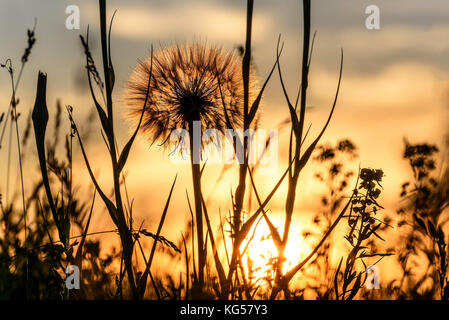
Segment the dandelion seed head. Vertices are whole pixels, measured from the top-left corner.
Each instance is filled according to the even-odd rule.
[[[151,66],[151,56],[139,63],[126,83],[127,90],[124,99],[127,106],[127,118],[134,123],[138,123],[146,97],[147,99],[140,130],[153,142],[157,140],[168,143],[171,132],[178,129],[188,130],[193,121],[200,121],[202,130],[213,129],[223,132],[228,126],[225,111],[232,127],[237,128],[241,127],[243,108],[243,83],[241,69],[241,58],[233,52],[229,52],[220,47],[197,42],[190,44],[179,44],[163,48],[154,53]],[[152,75],[147,96],[147,88],[151,70]],[[254,95],[251,86],[249,95],[251,100]]]

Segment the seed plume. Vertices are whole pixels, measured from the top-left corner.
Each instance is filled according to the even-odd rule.
[[[152,77],[149,90],[147,89],[151,63],[151,57],[138,64],[126,84],[127,90],[125,97],[125,101],[128,107],[127,115],[129,119],[136,122],[140,119],[143,105],[147,97],[141,129],[151,141],[160,140],[165,144],[173,130],[180,129],[188,130],[193,121],[200,121],[202,130],[213,128],[222,132],[230,126],[234,127],[240,127],[243,109],[243,85],[241,71],[241,60],[235,53],[226,51],[223,48],[202,43],[179,44],[159,49],[153,56]]]

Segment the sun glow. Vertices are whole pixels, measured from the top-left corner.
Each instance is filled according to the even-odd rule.
[[[253,282],[260,282],[261,285],[265,285],[267,281],[261,281],[264,279],[269,279],[273,277],[273,266],[276,261],[276,257],[278,256],[278,252],[270,234],[269,228],[263,218],[262,218],[255,228],[252,229],[249,235],[251,242],[245,241],[241,247],[241,252],[244,253],[243,262],[249,279]],[[283,274],[287,272],[305,258],[310,251],[310,246],[302,236],[303,230],[303,226],[296,224],[292,224],[289,234],[290,234],[285,251],[286,261],[283,266]],[[283,225],[283,221],[270,216],[270,219],[275,226],[279,225]],[[282,237],[282,230],[278,229],[278,230]]]

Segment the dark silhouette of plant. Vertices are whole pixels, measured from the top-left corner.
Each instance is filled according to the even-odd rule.
[[[87,298],[93,296],[86,296],[84,290],[95,283],[84,281],[79,291],[69,293],[65,285],[65,271],[67,264],[76,264],[83,275],[82,261],[78,256],[83,253],[84,244],[90,243],[86,238],[87,227],[92,208],[88,200],[80,198],[83,193],[79,193],[77,189],[72,187],[71,178],[71,149],[69,133],[64,141],[65,153],[65,158],[61,159],[57,156],[60,143],[61,107],[58,102],[54,125],[52,139],[46,140],[46,161],[45,166],[49,169],[47,182],[58,190],[54,206],[57,218],[69,214],[71,230],[75,228],[81,230],[82,235],[78,237],[60,240],[55,234],[59,235],[59,227],[55,222],[53,213],[48,201],[42,201],[45,190],[44,182],[40,179],[32,186],[30,194],[25,201],[27,210],[34,219],[32,225],[27,225],[27,246],[23,247],[20,241],[21,236],[24,232],[25,225],[23,217],[19,219],[20,214],[16,208],[14,198],[9,202],[0,201],[1,214],[0,223],[4,235],[0,240],[0,274],[1,281],[0,296],[5,299],[47,299],[56,300],[72,298]],[[31,121],[25,129],[22,141],[22,150],[25,150],[31,127]],[[99,255],[90,257],[92,262],[99,259]],[[27,259],[29,272],[28,281],[26,275],[27,271],[26,264]]]
[[[138,289],[139,285],[136,281],[134,273],[132,260],[134,245],[132,221],[132,211],[125,211],[124,202],[122,196],[120,177],[128,157],[129,153],[141,124],[141,120],[135,131],[121,152],[117,150],[114,126],[114,118],[112,94],[115,82],[115,78],[110,49],[110,37],[112,22],[108,32],[106,24],[106,0],[99,0],[101,45],[104,83],[101,82],[99,74],[96,68],[88,46],[88,35],[86,41],[81,35],[81,40],[85,51],[86,61],[86,67],[91,95],[98,113],[112,165],[114,192],[113,201],[105,194],[99,185],[92,171],[83,143],[72,116],[72,108],[67,108],[72,127],[75,135],[78,139],[87,168],[92,181],[97,191],[107,208],[112,220],[118,229],[122,246],[124,264],[133,298],[140,299],[141,295]],[[95,95],[92,84],[92,77],[105,98],[105,109],[100,105]]]
[[[19,103],[19,100],[17,96],[17,92],[22,76],[23,71],[27,62],[28,62],[32,49],[36,41],[35,34],[36,22],[33,30],[27,29],[27,45],[21,59],[21,66],[16,79],[12,59],[7,59],[6,63],[0,63],[0,67],[6,69],[9,75],[11,83],[11,98],[7,114],[6,120],[4,121],[3,128],[0,135],[0,150],[1,148],[3,139],[9,116],[11,117],[10,144],[8,158],[10,158],[12,141],[12,134],[13,122],[15,127],[16,142],[18,153],[18,161],[20,173],[23,215],[25,227],[24,228],[24,246],[27,247],[27,229],[28,221],[25,199],[25,192],[22,159],[22,153],[20,139],[18,119],[20,115],[17,111],[17,107]],[[29,276],[28,261],[28,257],[26,257],[26,286],[27,298],[29,295],[29,284],[28,280]],[[9,189],[9,159],[8,161],[7,186]],[[0,125],[3,122],[4,112],[0,117],[1,118]]]
[[[161,138],[163,144],[168,144],[171,133],[178,128],[189,132],[190,152],[195,205],[198,255],[198,283],[194,283],[195,289],[201,291],[204,286],[204,270],[206,263],[207,249],[204,245],[203,221],[201,183],[201,159],[202,137],[204,130],[213,129],[223,133],[227,124],[234,128],[239,127],[240,116],[243,108],[242,78],[238,68],[238,58],[232,53],[225,52],[222,48],[212,46],[202,43],[178,45],[160,49],[154,55],[138,65],[127,83],[128,91],[125,98],[130,106],[130,118],[142,122],[141,128],[143,132],[151,135],[152,142]],[[195,122],[201,126],[196,133],[194,128]],[[142,104],[144,108],[142,119]]]
[[[327,128],[329,124],[336,106],[342,77],[343,59],[343,52],[341,56],[340,69],[335,97],[327,121],[318,135],[307,148],[303,149],[303,144],[308,132],[304,130],[305,122],[307,94],[310,64],[313,47],[313,40],[311,41],[311,0],[303,0],[303,13],[304,17],[303,26],[303,49],[301,75],[301,81],[295,102],[289,97],[284,83],[279,60],[281,49],[278,42],[277,53],[277,67],[283,92],[289,111],[292,125],[290,133],[289,150],[289,165],[286,172],[288,177],[288,188],[286,197],[285,212],[285,221],[282,236],[277,230],[266,215],[263,216],[270,229],[271,235],[278,252],[278,256],[276,261],[274,285],[269,299],[276,299],[277,295],[282,291],[287,299],[291,295],[288,287],[290,282],[297,273],[315,255],[329,233],[323,238],[307,257],[285,273],[283,271],[283,266],[285,262],[285,249],[289,238],[289,234],[295,203],[299,178],[301,172],[308,162],[314,150]],[[297,109],[299,103],[299,111]]]
[[[313,219],[314,224],[321,231],[315,232],[308,230],[304,231],[303,236],[306,239],[312,236],[317,237],[322,237],[331,226],[339,210],[345,199],[349,185],[349,180],[356,174],[349,167],[351,162],[357,157],[357,148],[355,144],[348,139],[342,139],[334,145],[328,144],[321,145],[316,148],[315,155],[313,159],[319,166],[315,174],[315,178],[326,186],[326,190],[321,197],[321,205],[320,212],[315,215]],[[310,263],[310,267],[305,271],[305,275],[310,282],[308,286],[316,295],[318,299],[331,299],[333,292],[333,280],[329,276],[333,271],[332,261],[333,245],[335,237],[331,234],[317,254],[316,258]]]
[[[367,266],[364,259],[375,257],[381,257],[373,265],[377,264],[383,257],[391,255],[391,253],[381,253],[373,252],[367,245],[371,237],[376,237],[383,240],[378,233],[381,227],[385,223],[376,218],[377,212],[384,208],[378,202],[382,186],[383,170],[377,169],[362,168],[359,176],[360,182],[357,188],[353,192],[349,214],[346,216],[349,229],[344,238],[349,242],[351,249],[342,268],[343,256],[341,259],[336,271],[334,279],[334,284],[335,296],[337,300],[352,300],[357,294],[364,284],[367,279]],[[342,280],[341,287],[339,283],[339,276]],[[361,262],[363,268],[358,267]]]
[[[406,230],[404,238],[405,244],[398,257],[398,261],[402,269],[402,277],[398,288],[401,292],[400,296],[404,298],[408,296],[415,297],[424,296],[431,297],[437,294],[437,282],[439,286],[438,296],[444,300],[449,299],[449,289],[447,276],[448,260],[447,236],[443,229],[447,221],[445,211],[449,204],[449,168],[447,162],[447,155],[444,156],[439,173],[435,172],[437,168],[437,162],[435,158],[439,150],[434,144],[411,144],[405,139],[404,159],[408,161],[413,174],[413,180],[403,183],[400,195],[404,203],[397,212],[400,218],[399,227]],[[419,255],[427,258],[426,266],[421,263],[416,263],[414,259]],[[430,289],[426,290],[423,285],[430,278],[434,284]],[[424,268],[424,273],[414,272],[419,268]]]

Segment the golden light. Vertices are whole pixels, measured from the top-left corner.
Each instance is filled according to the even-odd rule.
[[[273,264],[278,254],[276,247],[271,237],[269,228],[263,217],[256,226],[249,232],[248,240],[243,243],[240,250],[243,254],[243,263],[249,278],[253,282],[259,282],[262,286],[267,284],[262,279],[273,277]],[[283,267],[283,273],[285,273],[296,265],[311,252],[310,245],[302,236],[304,229],[300,224],[292,224],[289,239],[285,251],[286,261]],[[284,224],[283,218],[270,215],[270,219],[275,226]],[[278,230],[282,237],[282,229],[278,229]],[[253,239],[248,243],[249,239]]]

